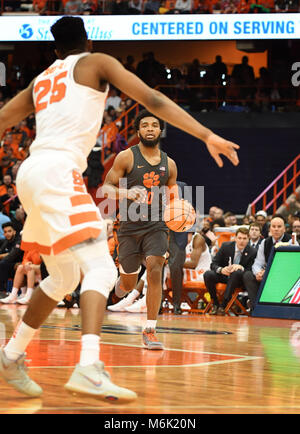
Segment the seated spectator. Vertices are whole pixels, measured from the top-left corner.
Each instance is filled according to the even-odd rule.
[[[31,251],[26,251],[23,258],[22,264],[17,266],[13,282],[13,286],[11,292],[7,297],[0,299],[0,302],[6,304],[15,304],[16,302],[23,305],[28,304],[34,290],[34,287],[37,282],[41,280],[40,270],[40,266],[42,261],[39,253],[36,249]],[[18,299],[18,293],[21,289],[21,295]]]
[[[106,101],[105,109],[107,110],[109,106],[110,107],[111,106],[115,108],[116,111],[120,105],[120,103],[122,100],[119,95],[119,91],[116,88],[112,87],[110,91],[110,93]]]
[[[192,7],[192,0],[176,0],[175,6],[174,13],[178,13],[183,14],[191,13]]]
[[[143,10],[143,0],[130,0],[128,4],[128,14],[132,15],[141,14]]]
[[[230,227],[236,224],[236,218],[232,212],[229,211],[225,213],[223,218],[224,218],[225,225],[226,227]]]
[[[12,212],[10,215],[10,219],[17,233],[20,233],[22,230],[25,222],[26,216],[25,212],[21,204],[17,209],[16,208],[14,215]]]
[[[111,13],[115,15],[127,15],[128,13],[128,1],[126,0],[115,0],[112,6],[112,11]]]
[[[291,242],[291,235],[285,233],[285,222],[284,218],[280,215],[274,215],[271,220],[270,227],[270,235],[261,242],[258,249],[256,258],[251,270],[248,270],[244,273],[243,278],[244,285],[249,297],[249,306],[251,312],[254,307],[255,302],[257,293],[261,282],[262,281],[270,254],[274,245],[279,242]]]
[[[0,187],[0,196],[2,196],[8,193],[8,189],[11,188],[13,189],[14,194],[17,194],[17,192],[15,184],[12,183],[12,179],[11,175],[7,174],[3,177],[3,183]]]
[[[15,193],[13,188],[12,187],[8,187],[7,193],[1,196],[0,197],[0,201],[4,209],[6,214],[9,216],[11,212],[16,210],[21,205],[17,195]]]
[[[1,244],[0,254],[4,256],[2,258],[0,261],[0,291],[6,291],[6,287],[8,279],[13,279],[17,265],[22,262],[24,252],[20,249],[21,239],[20,235],[16,233],[15,229],[13,228],[11,223],[6,223],[2,225],[2,230],[5,232],[6,236],[4,243]]]
[[[257,250],[262,240],[261,230],[261,226],[257,223],[253,222],[255,223],[251,223],[249,227],[249,245]]]
[[[66,4],[64,8],[64,14],[67,15],[81,15],[83,12],[83,4],[81,0],[69,0]]]
[[[125,68],[135,74],[136,72],[136,68],[134,67],[134,63],[135,59],[134,58],[132,55],[128,55],[126,59],[126,63],[124,65]]]
[[[146,1],[144,5],[144,14],[158,14],[160,6],[160,0],[146,0]]]
[[[3,212],[3,206],[1,202],[0,203],[0,242],[5,240],[6,239],[4,234],[3,225],[7,223],[9,223],[11,224],[10,218],[6,215]],[[1,287],[0,289],[1,291]]]
[[[293,221],[292,228],[292,233],[296,233],[297,241],[300,246],[300,217],[299,217]]]
[[[254,261],[256,254],[256,250],[249,246],[249,233],[248,229],[241,227],[236,232],[235,241],[223,243],[213,259],[211,265],[211,270],[204,272],[204,278],[205,284],[213,301],[213,307],[210,313],[213,315],[224,315],[226,306],[230,300],[235,289],[243,286],[243,275],[245,271],[250,270]],[[216,289],[216,283],[226,283],[226,288],[222,303],[219,305]]]
[[[209,250],[204,238],[200,233],[196,232],[193,236],[192,239],[186,248],[186,260],[183,266],[184,268],[184,283],[193,281],[200,282],[204,282],[203,276],[204,272],[210,269],[210,265],[212,260]]]
[[[263,210],[259,210],[255,215],[255,222],[259,224],[261,228],[261,233],[264,238],[268,237],[269,233],[269,225],[267,219],[267,213]]]
[[[40,14],[45,10],[46,2],[48,0],[33,0],[33,9],[36,13]]]

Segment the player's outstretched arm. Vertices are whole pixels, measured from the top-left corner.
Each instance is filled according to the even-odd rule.
[[[4,106],[0,111],[0,138],[1,138],[5,130],[17,124],[33,112],[34,112],[34,107],[32,94],[33,84],[33,80],[28,87],[19,93],[6,104]]]
[[[99,74],[99,80],[104,79],[144,106],[151,112],[162,119],[180,129],[198,138],[206,143],[207,149],[220,168],[224,165],[220,155],[224,155],[236,166],[239,162],[236,149],[240,149],[238,145],[226,140],[215,134],[209,129],[205,127],[180,107],[162,93],[149,87],[134,74],[127,70],[114,58],[105,54],[93,53],[95,63]]]

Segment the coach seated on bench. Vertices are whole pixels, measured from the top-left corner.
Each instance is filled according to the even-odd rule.
[[[237,229],[235,237],[235,241],[227,242],[223,243],[213,259],[211,265],[211,270],[206,271],[204,274],[204,280],[207,288],[213,301],[213,306],[210,314],[215,315],[224,315],[226,306],[230,300],[235,289],[243,286],[243,275],[246,270],[251,270],[254,261],[257,253],[255,249],[249,246],[249,230],[243,226]],[[216,289],[216,283],[223,283],[227,284],[222,303],[219,305]]]
[[[243,278],[245,288],[248,293],[249,299],[249,304],[250,312],[253,310],[256,298],[257,293],[261,282],[262,281],[270,254],[274,245],[279,242],[287,242],[292,243],[291,235],[286,233],[285,222],[284,218],[280,215],[274,215],[271,220],[269,230],[270,236],[262,240],[261,244],[259,246],[256,258],[251,270],[244,273]]]

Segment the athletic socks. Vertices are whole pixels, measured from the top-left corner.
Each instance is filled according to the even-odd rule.
[[[32,339],[36,331],[36,330],[29,326],[21,320],[18,325],[12,337],[4,348],[5,353],[8,359],[13,360],[17,360],[25,351],[28,345]]]
[[[157,320],[147,320],[144,329],[148,329],[148,328],[152,329],[156,329]]]
[[[100,339],[99,335],[91,334],[86,334],[81,337],[81,344],[80,363],[79,361],[80,366],[86,366],[91,365],[98,361],[99,361],[100,343]]]

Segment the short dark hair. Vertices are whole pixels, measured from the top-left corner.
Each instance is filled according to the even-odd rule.
[[[261,225],[260,227],[259,223],[255,222],[252,222],[249,226],[249,231],[252,227],[256,227],[259,228],[259,229],[261,233]]]
[[[6,228],[7,227],[12,227],[15,231],[15,229],[12,222],[6,222],[2,224],[2,229]]]
[[[78,17],[68,16],[64,16],[53,24],[50,29],[55,41],[56,48],[63,54],[75,49],[80,49],[84,50],[86,42],[88,38],[87,35],[82,18]]]
[[[139,128],[141,120],[146,117],[153,117],[158,120],[160,125],[160,129],[163,130],[164,128],[164,121],[159,118],[155,115],[148,111],[149,110],[144,109],[139,112],[134,121],[134,127],[136,132],[139,131]]]
[[[248,228],[244,227],[239,227],[237,230],[235,235],[239,235],[237,234],[240,233],[248,236],[249,238],[249,232]]]

